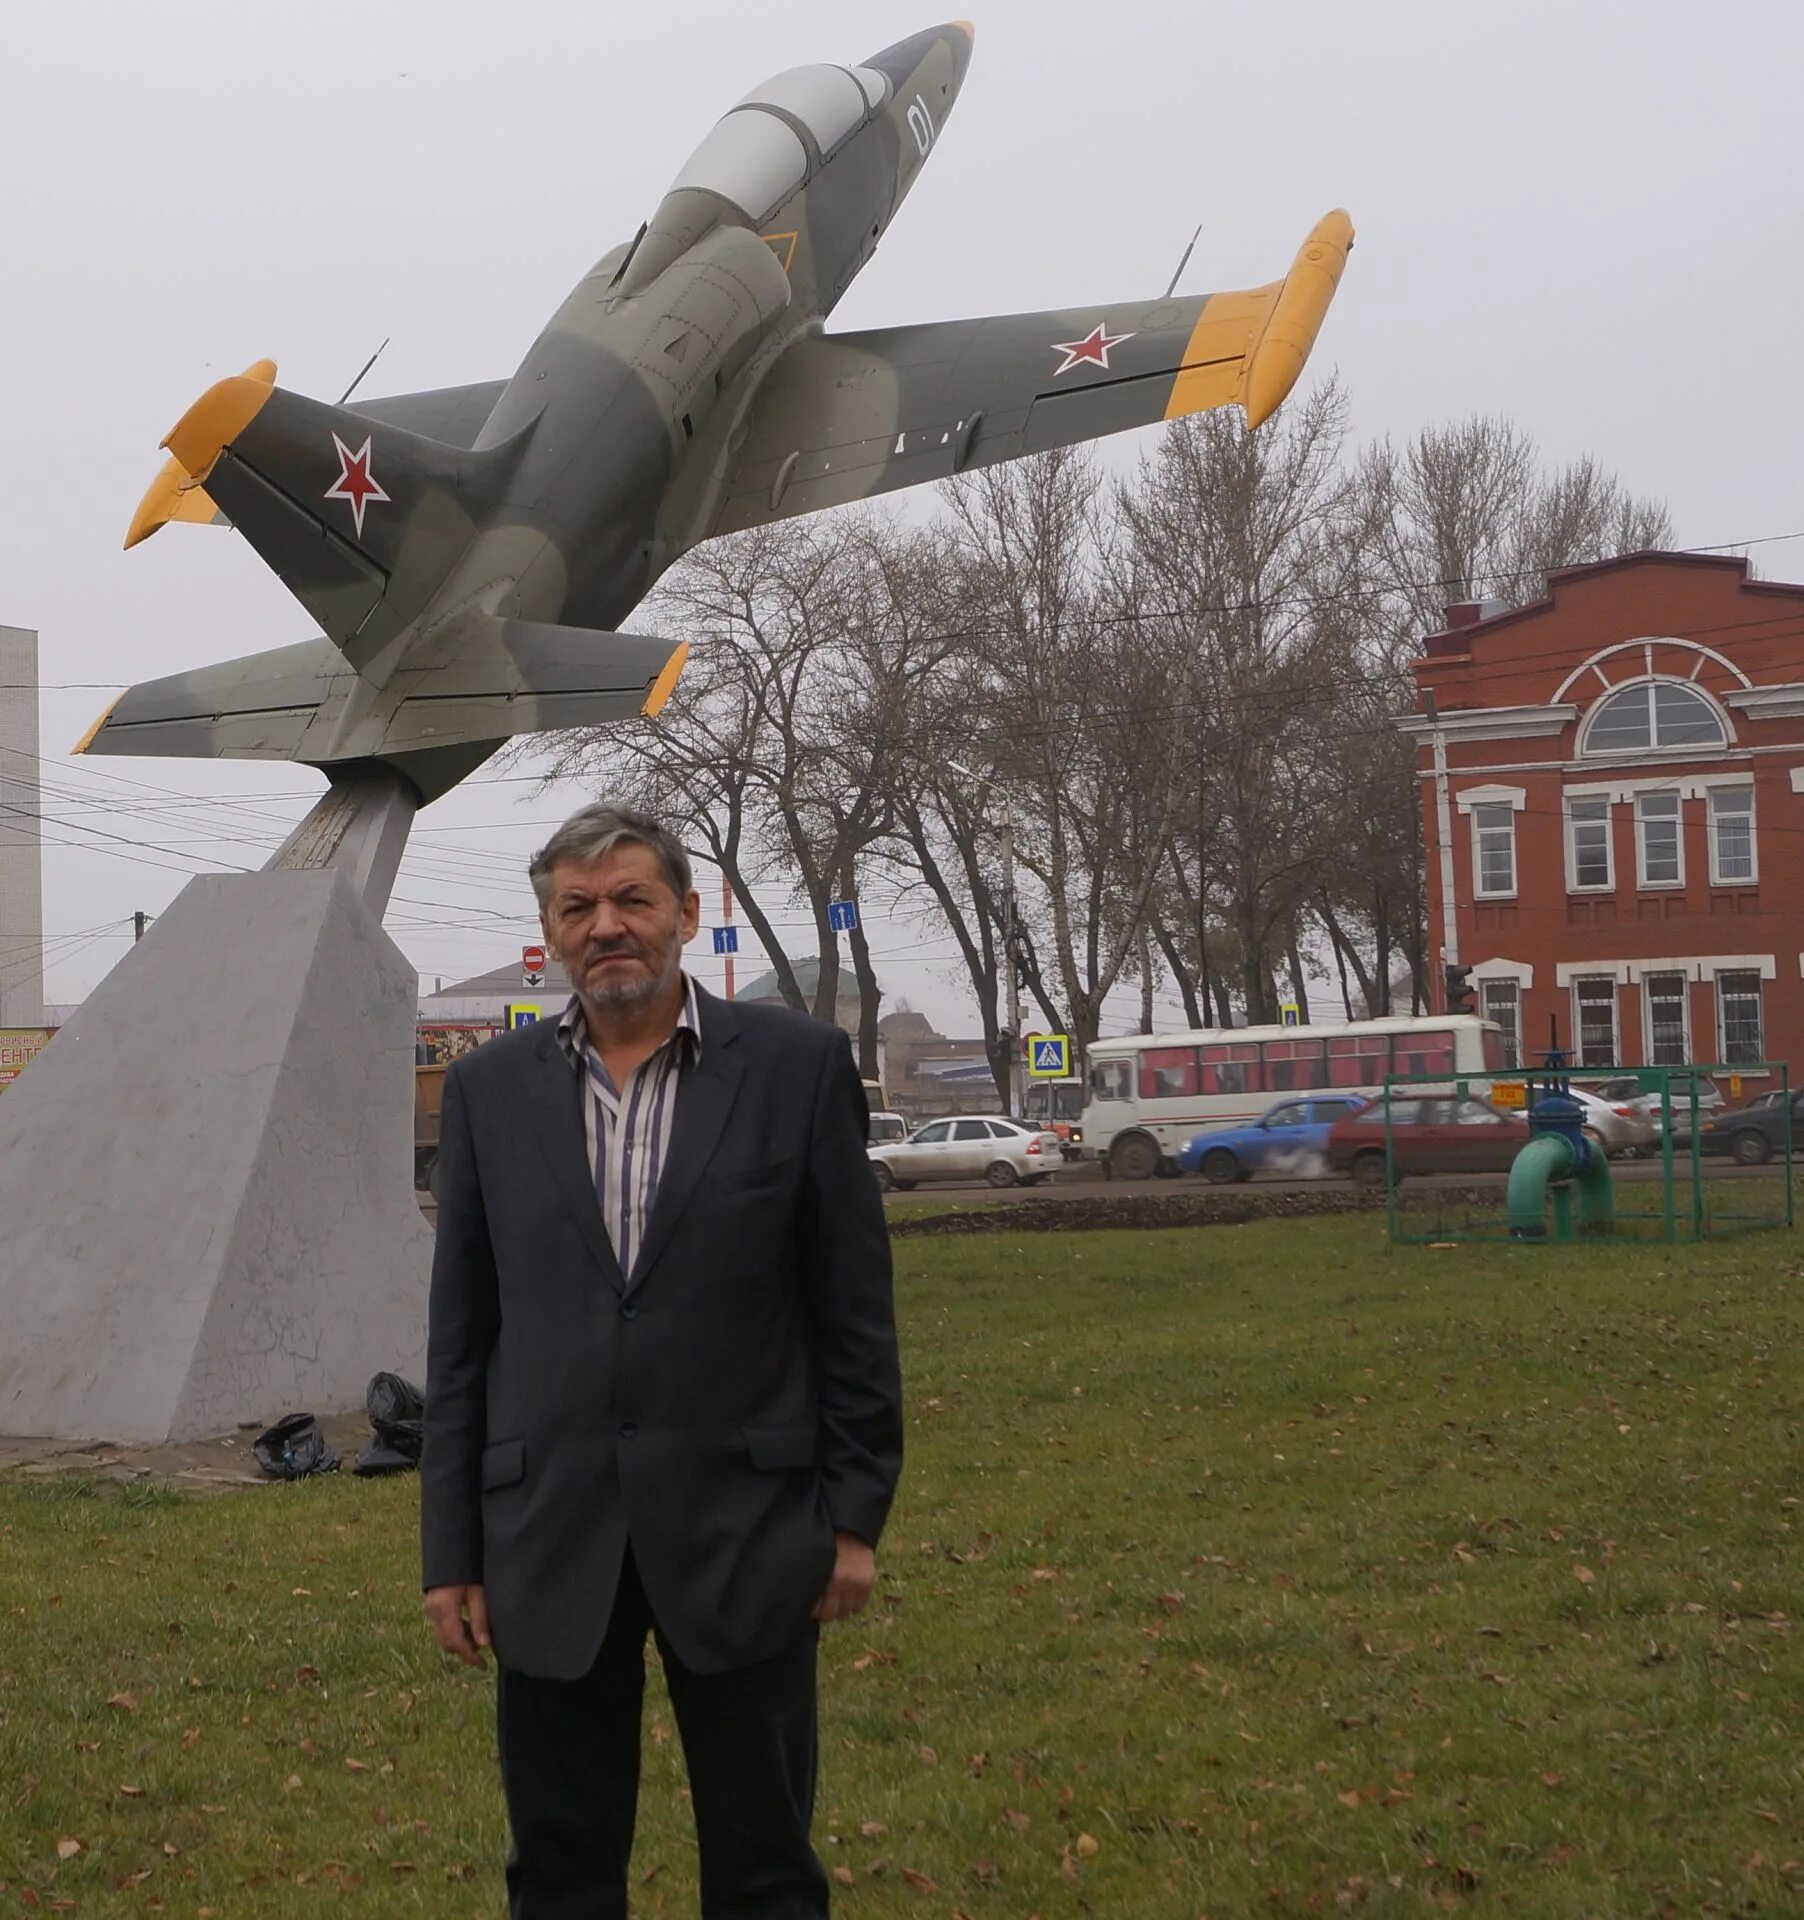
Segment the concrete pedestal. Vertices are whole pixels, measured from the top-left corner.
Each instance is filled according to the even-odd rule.
[[[196,878],[0,1101],[0,1433],[74,1439],[181,1441],[301,1409],[324,1413],[360,1406],[370,1374],[388,1368],[422,1380],[431,1238],[411,1190],[416,976],[342,866]]]

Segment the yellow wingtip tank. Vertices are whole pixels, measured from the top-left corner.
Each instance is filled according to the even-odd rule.
[[[653,718],[660,713],[675,687],[683,669],[689,649],[687,641],[678,644],[653,684],[641,709],[642,717]]]
[[[1310,233],[1278,291],[1271,313],[1246,362],[1241,396],[1249,429],[1258,427],[1286,398],[1302,371],[1336,291],[1355,237],[1349,214],[1339,208],[1322,218]]]
[[[107,706],[71,749],[73,755],[84,755],[95,738],[100,732],[124,696],[122,694]]]
[[[268,358],[253,362],[242,375],[215,384],[190,407],[162,443],[171,454],[145,492],[135,512],[124,543],[128,550],[171,521],[210,524],[224,519],[202,484],[223,446],[253,418],[272,392],[277,364]]]

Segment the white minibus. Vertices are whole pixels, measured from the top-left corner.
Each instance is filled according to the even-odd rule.
[[[1112,1174],[1127,1179],[1144,1179],[1170,1167],[1188,1139],[1211,1129],[1250,1124],[1280,1097],[1349,1090],[1377,1092],[1388,1074],[1435,1079],[1504,1072],[1504,1038],[1496,1025],[1471,1015],[1376,1018],[1333,1026],[1265,1026],[1132,1036],[1095,1042],[1088,1050],[1086,1097],[1082,1120],[1084,1158],[1105,1161]]]

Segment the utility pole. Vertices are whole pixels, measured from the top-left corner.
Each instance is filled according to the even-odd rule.
[[[723,924],[730,928],[733,924],[734,898],[730,876],[723,865],[722,876]],[[730,949],[724,956],[724,998],[731,1002],[735,996],[735,957]]]
[[[1005,788],[1003,795],[1002,847],[1005,870],[1005,950],[1008,1019],[1011,1047],[1009,1079],[1009,1116],[1019,1119],[1024,1111],[1023,1079],[1024,1065],[1020,1009],[1019,927],[1015,880],[1014,813],[1011,798]]]
[[[1020,1118],[1024,1110],[1024,1057],[1022,1045],[1020,1002],[1020,930],[1017,902],[1015,854],[1015,819],[1011,791],[997,781],[952,761],[946,762],[950,770],[1001,796],[1003,809],[1000,835],[1004,868],[1003,940],[1009,1045],[1008,1102],[1010,1118]]]
[[[140,909],[134,913],[134,944],[142,941],[151,917]]]
[[[1447,969],[1459,963],[1449,783],[1445,741],[1434,691],[1424,690],[1425,711],[1430,722],[1434,772],[1442,926],[1441,967],[1435,971],[1430,983],[1431,1000],[1442,1003],[1432,1010],[1447,1013]]]

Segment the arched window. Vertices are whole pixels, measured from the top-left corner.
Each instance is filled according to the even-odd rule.
[[[1618,688],[1593,705],[1587,721],[1581,751],[1586,756],[1642,751],[1720,748],[1728,744],[1727,731],[1718,709],[1704,694],[1685,682],[1657,678]]]

